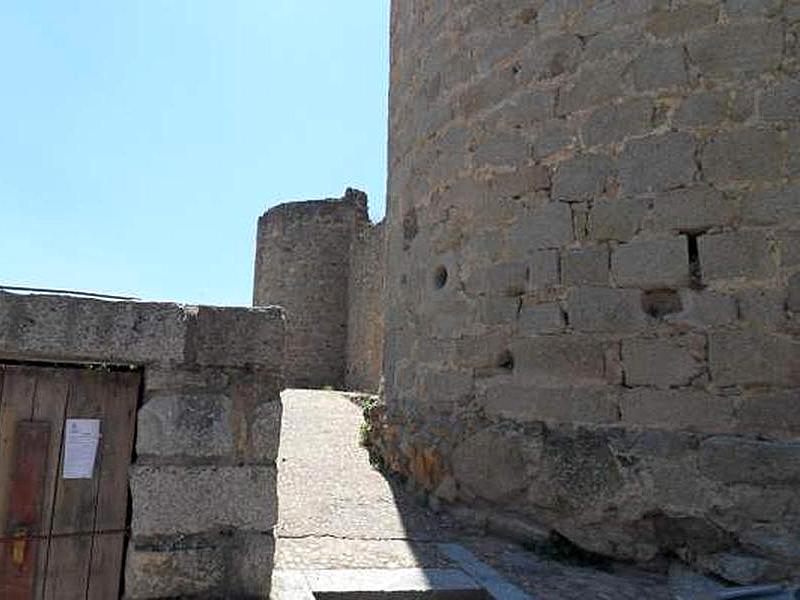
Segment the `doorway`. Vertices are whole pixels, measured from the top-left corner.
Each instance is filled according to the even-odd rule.
[[[0,598],[7,600],[38,600],[107,599],[119,597],[122,566],[128,527],[128,468],[132,456],[136,414],[142,377],[139,371],[83,367],[0,364]]]

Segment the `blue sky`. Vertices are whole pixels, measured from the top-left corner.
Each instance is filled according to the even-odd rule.
[[[144,299],[227,305],[250,305],[256,218],[268,207],[285,200],[337,197],[349,186],[368,191],[372,219],[382,218],[385,203],[386,119],[388,84],[388,0],[304,0],[128,0],[124,1],[0,0],[0,225],[0,284],[64,288],[133,295]]]

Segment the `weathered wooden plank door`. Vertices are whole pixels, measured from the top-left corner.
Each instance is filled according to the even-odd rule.
[[[94,369],[7,365],[0,364],[0,598],[4,600],[77,599],[107,600],[118,597],[126,530],[128,497],[127,470],[131,457],[140,379],[140,373]],[[87,458],[88,470],[81,478],[65,478],[64,463],[68,443],[64,425],[74,419],[98,419],[100,436],[93,463]]]

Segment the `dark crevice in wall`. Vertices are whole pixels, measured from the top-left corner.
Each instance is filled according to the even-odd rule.
[[[79,369],[102,370],[110,372],[120,372],[143,371],[143,367],[136,365],[113,364],[94,362],[33,361],[28,360],[0,359],[0,365],[41,367]]]
[[[439,290],[444,288],[447,283],[448,279],[448,273],[447,268],[443,266],[436,267],[434,274],[434,285],[435,289]]]
[[[679,294],[676,290],[666,289],[646,291],[642,293],[642,308],[646,314],[656,319],[660,319],[670,314],[680,313],[683,310],[682,301]]]
[[[689,271],[690,277],[690,286],[694,289],[702,289],[705,287],[702,280],[702,271],[699,254],[698,239],[701,233],[686,233],[688,246]]]

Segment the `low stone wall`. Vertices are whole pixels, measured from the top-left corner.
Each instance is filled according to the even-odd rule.
[[[384,316],[385,234],[384,222],[373,226],[368,223],[357,232],[351,244],[348,297],[347,364],[345,383],[347,389],[368,392],[377,392],[380,387],[382,367]]]
[[[140,366],[144,369],[143,403],[138,413],[135,461],[129,470],[132,495],[132,522],[125,569],[125,598],[136,599],[194,596],[258,598],[268,596],[274,547],[272,531],[276,521],[276,457],[280,424],[284,327],[283,310],[274,307],[253,309],[200,307],[183,307],[171,304],[109,302],[54,296],[23,296],[0,293],[0,358],[29,361],[102,363]]]

